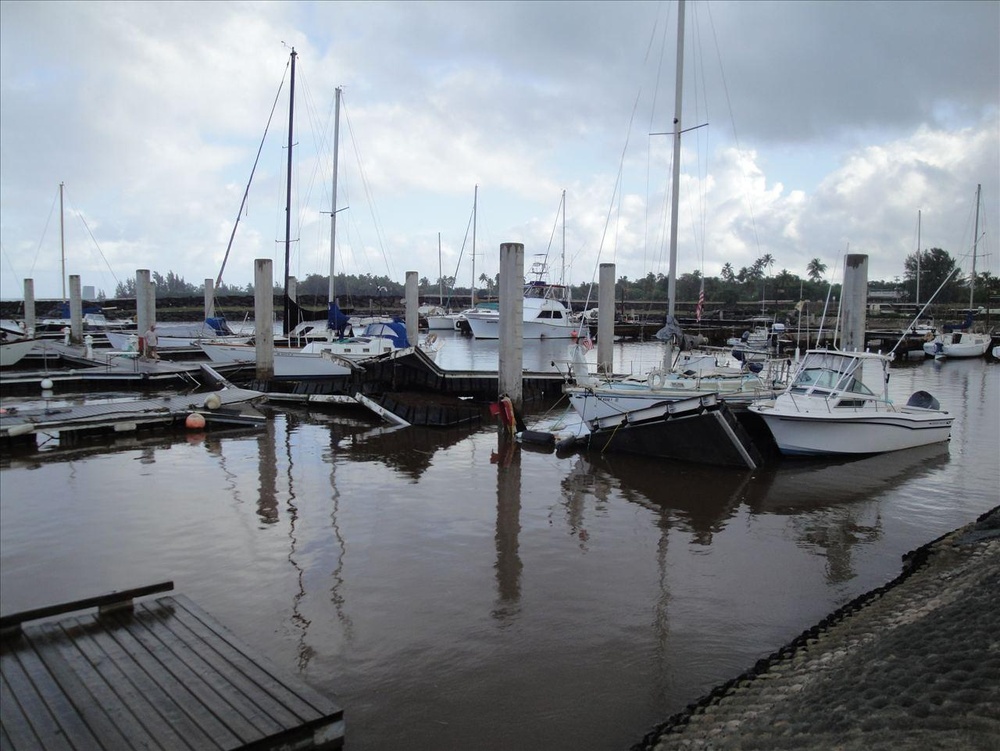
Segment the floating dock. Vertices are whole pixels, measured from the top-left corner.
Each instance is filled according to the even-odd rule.
[[[265,397],[262,393],[252,390],[230,387],[207,393],[199,393],[105,403],[49,407],[34,409],[5,408],[0,416],[0,440],[6,445],[19,441],[34,443],[36,433],[59,433],[61,442],[94,433],[121,433],[186,421],[189,414],[196,413],[202,416],[206,424],[218,423],[248,425],[261,425],[267,419],[251,407],[252,403]]]
[[[0,618],[0,672],[2,676],[0,710],[0,746],[5,749],[252,749],[257,750],[342,748],[344,736],[343,708],[257,655],[190,600],[182,595],[164,596],[152,601],[134,602],[137,598],[174,589],[171,581]],[[95,608],[99,612],[25,625],[29,622]]]

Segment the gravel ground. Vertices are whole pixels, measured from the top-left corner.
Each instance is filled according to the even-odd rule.
[[[632,751],[672,751],[676,749],[836,749],[845,751],[955,749],[1000,749],[1000,510],[998,506],[974,522],[904,556],[903,572],[895,580],[856,599],[741,676],[718,688],[647,734]]]

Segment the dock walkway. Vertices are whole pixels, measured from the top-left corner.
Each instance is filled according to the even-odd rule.
[[[174,588],[171,582],[1,618],[0,665],[2,676],[2,700],[0,704],[0,748],[15,749],[327,749],[343,747],[344,723],[341,707],[260,657],[185,596],[175,595],[133,604],[133,597]],[[24,621],[82,610],[84,606],[101,608],[99,612],[28,625]]]

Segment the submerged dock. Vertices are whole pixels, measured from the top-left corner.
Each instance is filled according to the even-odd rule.
[[[179,594],[137,604],[134,599],[174,589],[171,581],[137,589],[0,617],[0,671],[3,680],[0,708],[0,745],[5,749],[137,749],[160,748],[223,749],[333,749],[344,745],[343,708],[261,658],[189,599]],[[28,622],[72,613],[78,613],[55,622]],[[79,614],[83,610],[96,608],[97,613]]]

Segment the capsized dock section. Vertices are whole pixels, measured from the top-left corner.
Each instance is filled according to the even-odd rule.
[[[266,418],[252,407],[252,403],[265,397],[262,393],[250,390],[230,387],[207,393],[198,393],[83,405],[46,407],[34,409],[5,408],[0,416],[0,441],[7,442],[26,440],[33,441],[36,433],[59,433],[61,441],[89,434],[133,432],[142,429],[182,422],[193,412],[200,414],[207,424],[218,423],[249,425],[262,425]]]
[[[238,639],[190,600],[180,594],[136,603],[135,598],[174,589],[171,581],[160,584],[0,618],[0,667],[2,695],[0,702],[0,747],[7,749],[275,749],[331,749],[343,746],[344,724],[342,708],[240,643]],[[96,608],[98,612],[25,625],[30,621]]]

